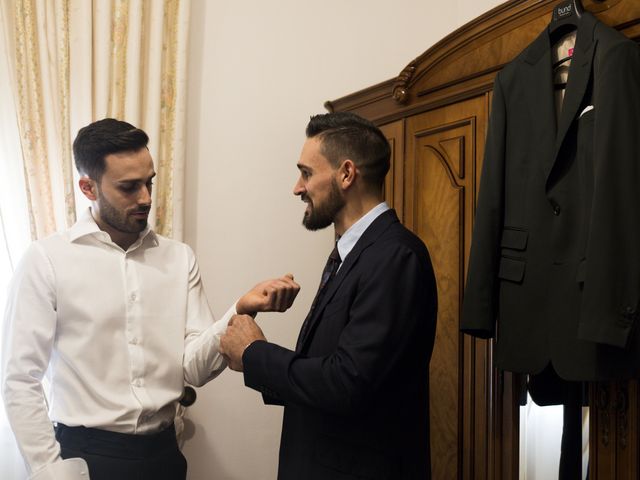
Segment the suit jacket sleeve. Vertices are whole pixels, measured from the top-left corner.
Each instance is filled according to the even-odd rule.
[[[296,404],[334,413],[349,413],[357,410],[363,403],[389,376],[408,349],[415,348],[417,334],[425,331],[419,322],[432,321],[430,338],[420,338],[421,349],[431,349],[433,345],[433,330],[435,326],[435,289],[429,264],[407,248],[395,245],[384,248],[384,257],[366,258],[363,252],[357,265],[348,275],[358,275],[358,285],[353,298],[344,298],[344,309],[348,309],[348,320],[341,333],[336,349],[323,357],[306,357],[280,346],[262,341],[255,342],[246,349],[243,356],[245,385],[261,392],[272,401],[285,404]]]
[[[489,338],[494,335],[497,312],[498,275],[500,262],[500,242],[504,220],[504,196],[505,146],[507,113],[499,74],[495,82],[490,120],[483,166],[468,269],[467,280],[462,309],[461,330],[466,333],[483,338]]]
[[[640,287],[640,59],[640,48],[631,41],[623,41],[598,56],[595,73],[594,94],[594,180],[592,206],[584,273],[583,295],[579,333],[581,339],[623,347],[627,344],[631,332],[638,318]]]

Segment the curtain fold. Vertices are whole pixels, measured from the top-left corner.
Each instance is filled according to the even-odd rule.
[[[18,120],[25,171],[27,194],[29,200],[32,237],[39,238],[50,234],[58,229],[71,224],[75,221],[75,213],[68,119],[69,73],[68,36],[68,0],[50,2],[42,0],[23,0],[14,2],[13,30],[15,47],[15,64],[14,87],[17,100]]]

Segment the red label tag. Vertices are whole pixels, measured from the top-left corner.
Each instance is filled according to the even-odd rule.
[[[574,52],[574,48],[570,48],[568,51],[568,56],[571,57],[572,57]]]

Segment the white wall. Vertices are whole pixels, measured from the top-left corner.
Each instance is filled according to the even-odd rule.
[[[304,136],[304,129],[310,115],[324,111],[323,101],[334,99],[396,76],[410,60],[462,25],[502,2],[498,0],[387,0],[328,0],[312,2],[305,0],[192,0],[190,46],[185,240],[195,248],[212,309],[218,317],[241,294],[261,279],[292,271],[303,288],[294,307],[287,314],[262,314],[258,319],[269,340],[291,348],[319,281],[320,270],[331,247],[331,231],[309,233],[300,225],[304,205],[291,193],[297,174],[296,164]],[[259,395],[243,386],[242,375],[226,370],[220,377],[198,391],[198,401],[189,410],[192,437],[185,444],[190,480],[270,480],[276,478],[281,408],[264,406]]]

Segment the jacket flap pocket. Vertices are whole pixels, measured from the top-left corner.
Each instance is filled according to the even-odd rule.
[[[515,282],[520,282],[523,280],[525,269],[526,264],[524,260],[506,257],[502,257],[500,263],[499,271],[498,276],[499,278]]]
[[[525,250],[527,245],[528,236],[528,232],[523,230],[519,230],[510,228],[504,228],[501,241],[501,247],[506,248],[517,250]]]

